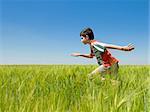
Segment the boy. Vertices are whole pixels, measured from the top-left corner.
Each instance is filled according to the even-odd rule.
[[[109,53],[108,48],[113,49],[115,49],[125,51],[130,51],[134,49],[134,46],[131,44],[130,44],[126,46],[121,46],[109,44],[104,43],[100,42],[99,42],[96,40],[94,40],[94,36],[93,32],[91,28],[85,28],[80,32],[81,42],[84,44],[89,44],[90,46],[90,52],[91,53],[87,54],[74,53],[70,55],[75,56],[80,56],[88,58],[93,58],[95,56],[97,59],[97,61],[99,65],[100,66],[90,73],[89,76],[91,76],[98,73],[105,74],[103,73],[115,74],[113,75],[117,76],[118,70],[119,69],[118,62],[119,62],[116,58],[112,56],[110,52]],[[104,79],[105,80],[103,77],[102,80]]]

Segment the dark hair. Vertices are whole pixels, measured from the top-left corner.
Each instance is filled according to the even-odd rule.
[[[86,35],[88,35],[90,40],[93,40],[94,38],[94,34],[91,28],[87,27],[88,28],[84,28],[80,33],[80,36],[86,37]]]

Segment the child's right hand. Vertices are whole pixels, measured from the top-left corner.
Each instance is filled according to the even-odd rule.
[[[71,56],[73,56],[77,57],[81,55],[80,53],[72,53]]]

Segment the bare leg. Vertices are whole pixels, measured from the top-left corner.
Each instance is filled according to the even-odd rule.
[[[109,68],[110,67],[105,67],[102,65],[98,67],[87,76],[91,77],[94,76],[94,75],[99,73],[103,75]],[[101,80],[105,80],[105,78],[103,77],[101,77]]]

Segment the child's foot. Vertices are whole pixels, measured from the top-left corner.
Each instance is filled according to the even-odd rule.
[[[107,80],[103,77],[101,77],[101,79],[102,81]]]

